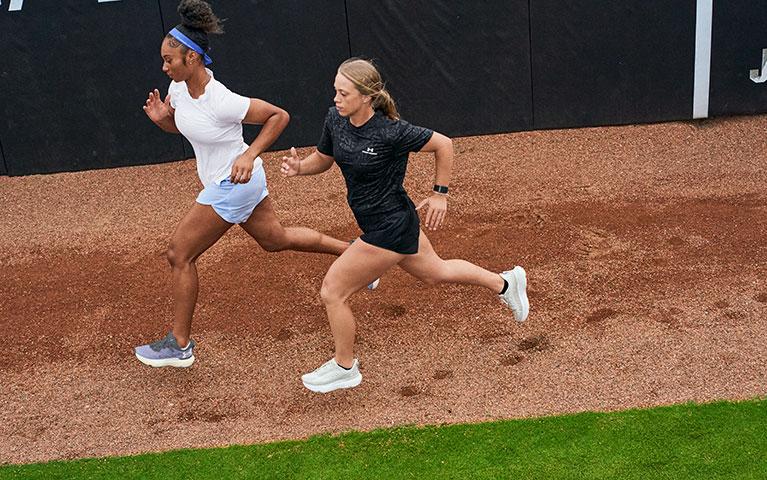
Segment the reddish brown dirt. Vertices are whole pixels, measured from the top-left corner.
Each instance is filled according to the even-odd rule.
[[[201,293],[194,324],[198,362],[190,369],[152,369],[135,361],[131,348],[163,335],[169,327],[169,274],[162,252],[175,225],[192,203],[198,188],[193,162],[22,178],[0,178],[0,329],[4,338],[0,366],[0,464],[299,438],[318,433],[409,424],[468,422],[589,410],[611,410],[682,402],[748,398],[767,394],[767,241],[767,115],[698,122],[524,133],[456,139],[457,156],[447,228],[429,235],[441,256],[464,258],[496,271],[521,263],[529,273],[532,310],[528,322],[519,326],[490,292],[467,286],[426,287],[397,269],[386,275],[377,291],[361,293],[351,301],[359,321],[358,351],[365,381],[356,389],[319,396],[304,389],[298,378],[330,357],[333,343],[317,291],[332,257],[293,253],[266,253],[236,227],[200,259]],[[284,180],[277,174],[279,152],[265,155],[270,191],[285,225],[307,225],[346,240],[357,235],[337,168],[321,177]],[[429,155],[413,155],[406,185],[417,202],[432,185],[433,162]]]

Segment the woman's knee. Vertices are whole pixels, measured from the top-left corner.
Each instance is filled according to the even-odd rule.
[[[323,304],[328,305],[336,304],[345,302],[349,295],[345,295],[341,286],[335,279],[326,275],[326,276],[323,280],[320,291],[320,296]]]
[[[176,268],[181,267],[188,264],[193,263],[194,259],[187,255],[173,242],[171,242],[168,247],[165,253],[168,262],[172,268]]]
[[[267,252],[277,252],[287,250],[288,246],[287,242],[280,238],[270,238],[266,239],[262,239],[258,241],[259,245]]]
[[[263,249],[268,252],[277,252],[286,250],[290,248],[290,243],[284,228],[280,227],[281,228],[273,228],[265,235],[259,236],[256,240]]]
[[[422,271],[416,277],[425,284],[429,286],[436,285],[445,281],[446,279],[446,271],[444,267],[444,262],[442,261],[439,263],[440,264]]]
[[[419,280],[423,282],[425,284],[429,286],[433,286],[438,284],[441,283],[441,279],[439,277],[432,275],[428,274],[430,275],[424,275],[419,277]]]

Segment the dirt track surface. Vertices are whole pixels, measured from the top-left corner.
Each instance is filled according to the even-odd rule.
[[[399,269],[386,274],[378,290],[359,294],[351,301],[359,323],[358,352],[364,379],[360,388],[323,395],[308,392],[298,378],[332,355],[332,338],[317,291],[332,257],[297,253],[267,253],[236,227],[198,261],[201,289],[193,327],[197,361],[191,369],[153,369],[137,362],[131,347],[161,337],[170,327],[169,269],[162,253],[176,224],[192,204],[199,187],[193,161],[151,166],[21,178],[0,177],[0,330],[4,339],[0,361],[0,463],[18,463],[299,438],[313,434],[399,425],[470,422],[588,410],[611,410],[682,402],[748,398],[767,394],[767,148],[767,115],[698,122],[524,133],[455,139],[456,163],[446,229],[428,235],[443,258],[463,258],[496,271],[520,264],[528,270],[531,316],[520,326],[489,291],[467,286],[425,287]],[[264,155],[270,191],[284,225],[306,225],[346,240],[359,234],[344,199],[345,189],[337,168],[321,176],[286,180],[278,175],[279,152]],[[425,196],[433,182],[433,157],[412,155],[406,186],[416,202]]]

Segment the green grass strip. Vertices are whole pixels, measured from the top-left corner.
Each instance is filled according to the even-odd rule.
[[[316,436],[307,440],[214,449],[181,450],[155,454],[0,467],[0,479],[150,479],[408,479],[728,479],[767,479],[767,398],[752,401],[693,404],[609,413],[591,413],[477,424],[418,428],[406,427],[368,432],[352,432],[336,436]]]

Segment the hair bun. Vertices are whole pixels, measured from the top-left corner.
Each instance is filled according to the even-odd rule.
[[[223,30],[220,19],[214,14],[211,7],[206,1],[200,0],[182,0],[178,6],[177,11],[181,18],[182,25],[191,28],[201,30],[207,33],[223,33]]]

